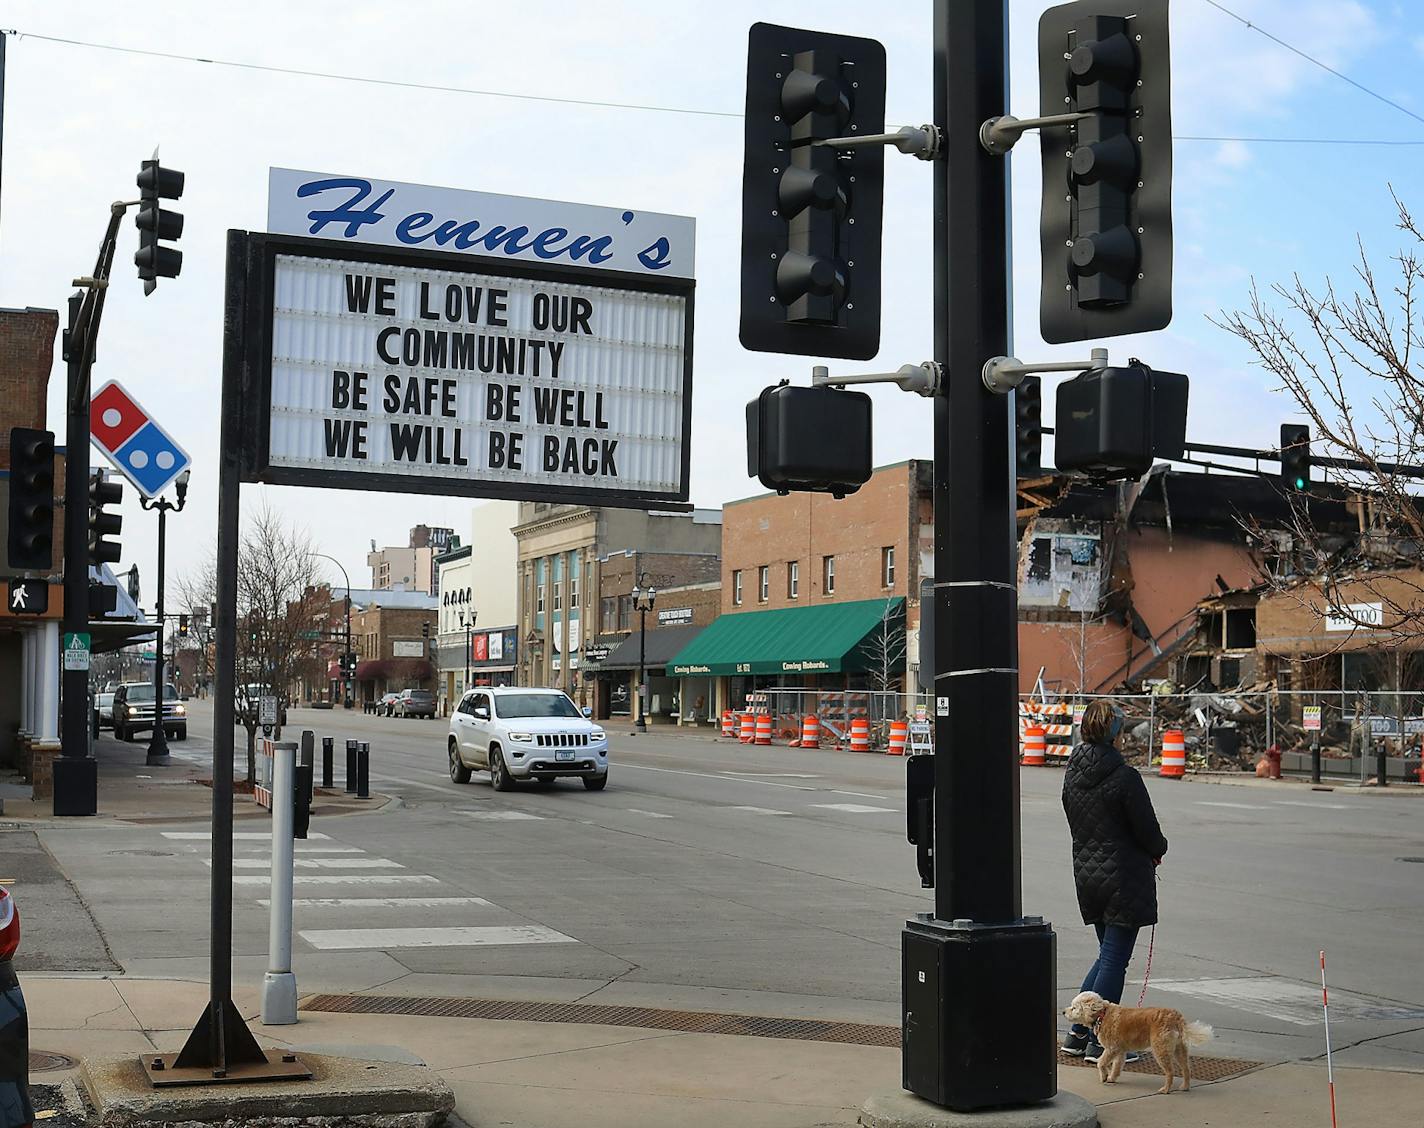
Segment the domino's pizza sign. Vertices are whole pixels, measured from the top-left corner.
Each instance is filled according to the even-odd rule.
[[[191,464],[191,458],[133,397],[117,381],[110,381],[91,396],[91,440],[121,473],[146,497],[155,497],[171,485]]]

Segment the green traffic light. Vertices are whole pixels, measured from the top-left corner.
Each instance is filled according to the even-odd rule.
[[[1306,482],[1303,478],[1297,477],[1295,481],[1295,487],[1299,490],[1303,490],[1306,486]]]

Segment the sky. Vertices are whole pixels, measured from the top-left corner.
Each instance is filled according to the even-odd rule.
[[[873,37],[887,46],[887,124],[918,124],[931,118],[930,0],[873,5],[837,0],[727,0],[715,5],[638,0],[489,2],[149,4],[143,8],[86,1],[14,0],[5,7],[8,40],[0,201],[0,306],[63,309],[74,278],[91,270],[112,199],[133,198],[138,164],[153,153],[186,173],[183,273],[146,298],[130,264],[138,233],[125,222],[98,344],[95,385],[118,378],[196,459],[187,510],[169,520],[169,578],[195,569],[214,544],[225,231],[263,229],[271,165],[694,216],[698,225],[691,500],[712,507],[761,489],[745,476],[744,404],[771,382],[807,380],[813,359],[752,353],[738,344],[741,149],[747,27],[758,20]],[[1424,0],[1223,0],[1237,20],[1209,0],[1172,0],[1175,316],[1167,331],[1106,341],[1114,362],[1132,357],[1191,376],[1189,440],[1270,448],[1296,409],[1211,317],[1246,304],[1252,284],[1346,277],[1362,247],[1381,259],[1400,248],[1389,186],[1424,211],[1424,96]],[[874,362],[832,362],[832,373],[883,371],[931,357],[930,167],[893,151],[887,155],[882,349]],[[467,526],[469,499],[244,486],[244,509],[264,502],[303,527],[363,585],[369,543],[403,545],[413,524]],[[1012,156],[1015,354],[1026,361],[1085,356],[1088,346],[1046,346],[1038,336],[1038,140],[1030,133]],[[45,41],[37,36],[378,79],[708,111],[690,114],[604,108],[299,77]],[[931,405],[918,396],[875,388],[875,463],[929,456]],[[1010,0],[1012,113],[1037,113],[1036,31],[1042,0]],[[122,564],[151,579],[156,558],[156,519],[125,491]],[[1397,110],[1245,25],[1244,19],[1405,108]],[[50,398],[51,426],[62,432],[63,369],[57,349]],[[1181,138],[1316,138],[1305,145]],[[1347,138],[1421,142],[1417,145],[1319,144]],[[1051,418],[1053,380],[1045,382],[1045,423]]]

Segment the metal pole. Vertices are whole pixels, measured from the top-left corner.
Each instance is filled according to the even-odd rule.
[[[344,779],[344,793],[354,793],[356,789],[357,761],[359,742],[354,739],[347,739],[346,744],[346,763]]]
[[[646,608],[639,607],[640,621],[639,673],[638,678],[638,715],[636,727],[643,733],[647,731],[646,715],[647,701],[645,663],[646,643]]]
[[[906,1089],[957,1111],[1046,1101],[1057,1092],[1055,1021],[1055,936],[1042,918],[1022,918],[1017,747],[1017,610],[1013,400],[988,390],[980,375],[988,358],[1011,355],[1007,163],[980,146],[980,125],[1007,112],[1007,0],[934,0],[934,122],[945,142],[933,166],[934,360],[948,377],[934,399],[934,842],[935,912],[908,922],[902,935],[903,1079]],[[965,1005],[982,1016],[971,1023],[961,1020]],[[932,973],[939,990],[926,991]]]
[[[369,758],[370,746],[368,741],[359,743],[357,755],[356,799],[369,799]]]
[[[229,231],[227,247],[228,274],[225,295],[223,383],[219,445],[218,524],[215,563],[216,581],[215,682],[211,840],[212,854],[210,923],[210,1001],[174,1063],[176,1067],[208,1067],[215,1077],[225,1077],[232,1066],[267,1060],[231,999],[232,918],[233,798],[237,632],[237,578],[240,535],[240,468],[241,406],[245,297],[245,242],[243,232]]]
[[[260,1015],[263,1025],[294,1024],[297,1020],[297,982],[291,968],[291,951],[294,850],[293,824],[296,793],[294,781],[297,746],[296,742],[279,742],[274,745],[272,792],[272,847],[269,926],[269,965],[263,981]]]
[[[327,789],[333,789],[333,761],[334,737],[327,736],[322,738],[322,788]]]
[[[155,507],[158,511],[158,549],[156,589],[156,634],[154,676],[154,725],[147,751],[146,764],[150,766],[163,766],[171,762],[164,723],[164,632],[165,628],[164,607],[165,562],[166,548],[166,516],[169,506],[161,497]]]

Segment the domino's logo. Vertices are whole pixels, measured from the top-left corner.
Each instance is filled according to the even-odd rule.
[[[157,496],[191,465],[191,458],[116,381],[111,381],[91,396],[90,420],[92,441],[121,473],[146,497]]]

